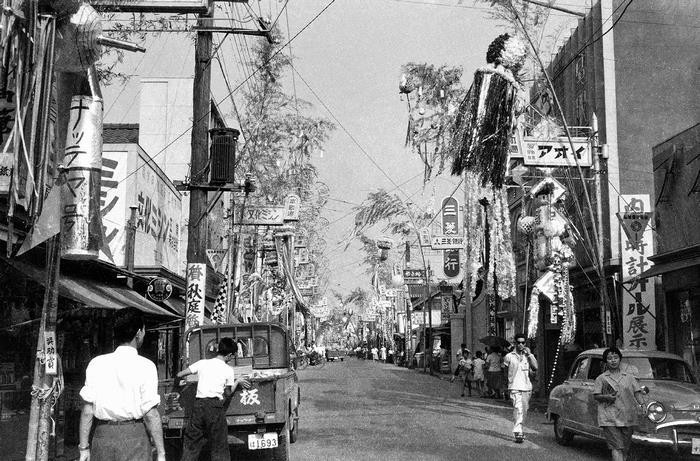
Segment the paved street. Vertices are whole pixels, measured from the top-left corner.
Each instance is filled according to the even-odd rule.
[[[299,439],[291,448],[292,459],[299,460],[478,460],[498,459],[511,460],[608,460],[609,454],[604,445],[577,438],[572,447],[560,447],[554,440],[551,425],[547,423],[541,410],[532,413],[526,432],[527,439],[523,445],[515,445],[511,440],[510,406],[481,398],[459,398],[459,384],[393,365],[350,358],[342,362],[328,363],[322,370],[311,367],[299,372],[302,397]]]

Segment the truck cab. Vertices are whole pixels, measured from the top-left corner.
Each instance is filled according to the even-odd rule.
[[[249,389],[237,388],[227,410],[228,440],[230,445],[245,445],[248,450],[269,450],[272,459],[285,460],[289,459],[289,444],[296,441],[298,428],[300,392],[297,376],[291,365],[286,329],[282,324],[271,322],[213,325],[199,326],[188,330],[184,337],[182,370],[199,360],[216,356],[218,342],[223,338],[230,337],[238,344],[238,352],[229,365],[233,367],[236,378],[246,376],[252,384]],[[175,380],[170,387],[163,386],[161,413],[164,435],[169,451],[180,450],[183,433],[193,409],[198,376],[194,374],[179,382]]]

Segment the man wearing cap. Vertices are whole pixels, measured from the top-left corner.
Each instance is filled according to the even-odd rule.
[[[152,459],[151,438],[156,450],[158,461],[165,461],[165,453],[160,416],[157,407],[159,403],[157,370],[154,363],[138,354],[137,349],[144,343],[145,325],[142,313],[132,306],[116,311],[114,318],[114,339],[118,346],[114,352],[94,357],[87,366],[85,384],[79,393],[84,401],[80,422],[80,461],[131,461]],[[90,434],[94,424],[94,434],[90,444]]]

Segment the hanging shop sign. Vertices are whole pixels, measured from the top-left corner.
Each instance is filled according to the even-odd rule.
[[[294,261],[296,265],[305,264],[310,263],[309,252],[307,248],[302,247],[300,248],[295,248],[294,251]]]
[[[426,247],[430,247],[431,245],[431,233],[429,228],[427,227],[426,227],[419,230],[419,242],[420,246]]]
[[[645,350],[656,350],[656,318],[655,291],[653,279],[636,279],[640,274],[654,265],[647,257],[653,253],[653,236],[651,228],[647,225],[648,221],[641,220],[635,220],[640,227],[639,231],[634,233],[633,238],[623,231],[621,238],[621,259],[623,295],[622,316],[622,331],[625,348]],[[619,200],[620,215],[645,215],[651,211],[650,197],[647,193],[638,195],[620,195]],[[641,228],[641,221],[646,223]]]
[[[149,281],[149,283],[147,287],[146,294],[149,298],[155,301],[162,301],[166,300],[171,296],[173,289],[171,282],[165,278],[161,277],[155,277]]]
[[[396,298],[397,296],[397,290],[394,288],[387,288],[385,292],[385,296],[388,298]]]
[[[121,0],[94,0],[89,3],[94,7],[102,11],[123,12],[156,13],[171,13],[176,14],[199,13],[207,13],[209,2],[206,0],[131,0],[127,1]],[[232,0],[235,2],[239,2],[242,0]]]
[[[44,333],[44,341],[45,363],[45,373],[48,375],[57,375],[57,368],[58,364],[57,359],[57,350],[56,335],[55,331],[47,330]]]
[[[426,282],[426,274],[425,270],[411,269],[404,269],[403,272],[404,283],[407,285],[424,285]]]
[[[226,260],[226,256],[228,253],[228,249],[206,249],[206,253],[209,261],[215,271],[220,272],[224,268]]]
[[[433,236],[430,240],[430,247],[435,250],[439,250],[458,249],[464,248],[464,237],[455,235],[441,235],[437,236]]]
[[[301,234],[298,234],[294,236],[294,246],[295,248],[306,247],[308,246],[308,240],[306,236]]]
[[[653,213],[648,211],[646,212],[633,211],[629,212],[618,212],[617,216],[620,221],[623,230],[633,249],[637,249],[639,245],[643,240],[644,234],[647,229],[648,224],[652,217]]]
[[[285,209],[284,220],[287,221],[298,221],[299,219],[301,204],[301,200],[299,196],[294,194],[290,194],[285,197],[284,204],[284,211]]]
[[[442,228],[443,236],[461,239],[458,235],[459,227],[459,202],[453,197],[450,196],[443,199],[442,204]],[[460,273],[460,255],[459,248],[463,248],[461,244],[455,249],[445,249],[443,252],[443,273],[448,279],[457,277]]]
[[[192,328],[203,324],[205,307],[206,270],[206,264],[202,263],[188,263],[186,277],[187,281],[186,300],[186,311],[185,322],[186,328]]]
[[[280,226],[284,224],[285,210],[284,206],[248,206],[243,211],[243,215],[242,224],[247,225],[265,225]]]
[[[569,167],[578,165],[585,167],[590,167],[592,163],[590,144],[586,138],[578,137],[572,138],[574,151],[567,137],[558,137],[551,140],[542,140],[534,138],[525,137],[522,144],[523,148],[523,164],[529,166],[556,166]]]

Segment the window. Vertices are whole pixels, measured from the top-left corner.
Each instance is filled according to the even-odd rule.
[[[591,357],[591,361],[589,367],[588,378],[593,380],[597,378],[601,374],[605,371],[605,365],[601,357]]]
[[[585,357],[580,359],[572,370],[571,379],[576,379],[583,380],[587,379],[588,375],[588,369],[591,359],[590,357]]]

